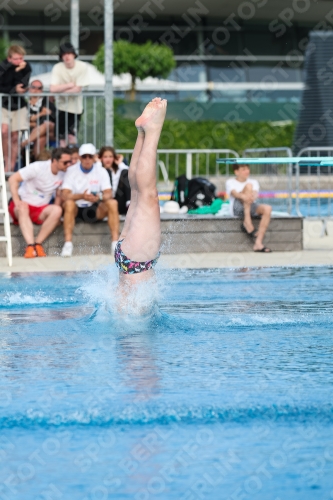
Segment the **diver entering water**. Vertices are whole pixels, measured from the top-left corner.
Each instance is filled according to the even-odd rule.
[[[167,104],[166,99],[155,98],[147,105],[142,114],[134,123],[138,130],[138,135],[131,160],[129,171],[129,181],[131,189],[131,201],[122,232],[116,246],[115,255],[115,262],[120,271],[120,286],[146,280],[153,276],[153,268],[158,259],[161,240],[159,200],[156,184],[156,166],[157,148],[165,117]]]

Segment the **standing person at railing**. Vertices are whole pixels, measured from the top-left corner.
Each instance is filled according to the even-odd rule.
[[[1,96],[1,105],[2,109],[1,114],[2,138],[3,149],[5,168],[6,171],[13,171],[17,160],[19,132],[23,130],[29,130],[27,104],[25,99],[16,95],[8,97]],[[23,59],[26,53],[23,47],[16,45],[9,46],[7,58],[0,64],[0,93],[9,94],[24,94],[28,89],[30,76],[32,70],[30,64]]]
[[[89,85],[90,81],[89,74],[89,66],[83,61],[76,60],[77,55],[72,44],[68,42],[60,45],[60,51],[59,56],[60,62],[53,67],[51,75],[51,79],[50,92],[62,94],[57,100],[59,123],[58,127],[60,143],[61,147],[67,144],[76,144],[80,120],[83,112],[83,101],[82,96],[74,96],[70,94],[78,94],[82,92],[82,88]]]

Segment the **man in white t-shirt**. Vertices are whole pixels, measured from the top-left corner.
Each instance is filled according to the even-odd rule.
[[[9,182],[12,198],[9,202],[9,212],[13,219],[14,224],[19,225],[27,245],[24,256],[25,258],[44,257],[47,256],[42,245],[44,241],[53,231],[59,223],[62,213],[61,202],[61,198],[59,189],[63,181],[65,171],[72,164],[71,151],[65,148],[59,148],[52,151],[51,160],[35,162],[21,169],[10,177]],[[34,238],[33,223],[41,225],[41,228],[36,238]],[[54,204],[50,204],[54,200]]]
[[[93,144],[83,144],[79,150],[79,155],[80,161],[71,168],[67,173],[64,179],[62,187],[62,193],[64,213],[64,225],[65,243],[62,250],[61,256],[66,257],[71,257],[73,251],[72,236],[76,218],[80,219],[86,222],[93,223],[102,220],[107,216],[112,239],[111,250],[113,252],[119,237],[119,219],[117,201],[113,199],[111,185],[109,177],[106,171],[101,165],[94,163],[94,157],[96,150]]]
[[[80,94],[83,87],[88,86],[90,82],[89,71],[89,66],[84,61],[76,60],[77,55],[72,44],[67,42],[60,45],[59,62],[53,68],[51,74],[51,79],[50,92],[64,94],[57,98],[58,118],[58,127],[61,147],[67,144],[74,144],[78,141],[76,138],[81,117],[83,110],[83,101],[82,96],[74,96],[70,94]]]
[[[249,178],[250,174],[250,169],[248,165],[237,164],[233,166],[235,177],[226,181],[226,190],[230,200],[230,205],[231,215],[238,217],[243,219],[242,229],[254,243],[253,250],[256,252],[271,253],[270,249],[264,246],[263,241],[266,232],[271,218],[272,207],[265,204],[258,204],[257,201],[259,190],[259,184],[257,180]],[[261,218],[257,232],[253,226],[252,217],[259,217]]]

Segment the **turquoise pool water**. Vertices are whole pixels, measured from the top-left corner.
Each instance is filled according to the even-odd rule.
[[[0,305],[0,499],[49,500],[153,499],[308,500],[333,499],[333,380],[332,295],[333,267],[312,268],[172,271],[158,270],[158,310],[149,318],[117,319],[112,306],[119,300],[115,294],[116,271],[111,267],[98,273],[44,275],[2,275]]]

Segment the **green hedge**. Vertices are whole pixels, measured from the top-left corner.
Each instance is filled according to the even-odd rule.
[[[195,123],[175,121],[165,121],[158,149],[232,149],[241,154],[244,149],[250,148],[281,147],[291,147],[295,127],[294,123],[283,125],[275,126],[268,122],[218,123],[214,121],[200,122]],[[125,119],[115,115],[115,146],[119,149],[133,149],[137,134],[133,120]],[[228,173],[225,165],[216,166],[216,155],[212,154],[207,157],[203,154],[198,154],[193,160],[193,166],[195,175],[205,176],[213,172],[218,168],[220,174]],[[167,167],[169,179],[174,179],[179,175],[186,172],[186,155],[180,155],[176,163],[175,156],[169,157],[165,154],[160,154],[159,158]]]
[[[291,147],[295,128],[295,123],[290,123],[277,125],[267,122],[239,122],[231,123],[211,121],[201,122],[193,122],[169,121],[167,120],[164,125],[159,145],[160,149],[217,149],[226,148],[233,149],[240,153],[247,148],[272,147],[277,147],[286,146]],[[117,148],[133,148],[136,138],[136,131],[133,120],[122,118],[115,114],[115,144]]]

